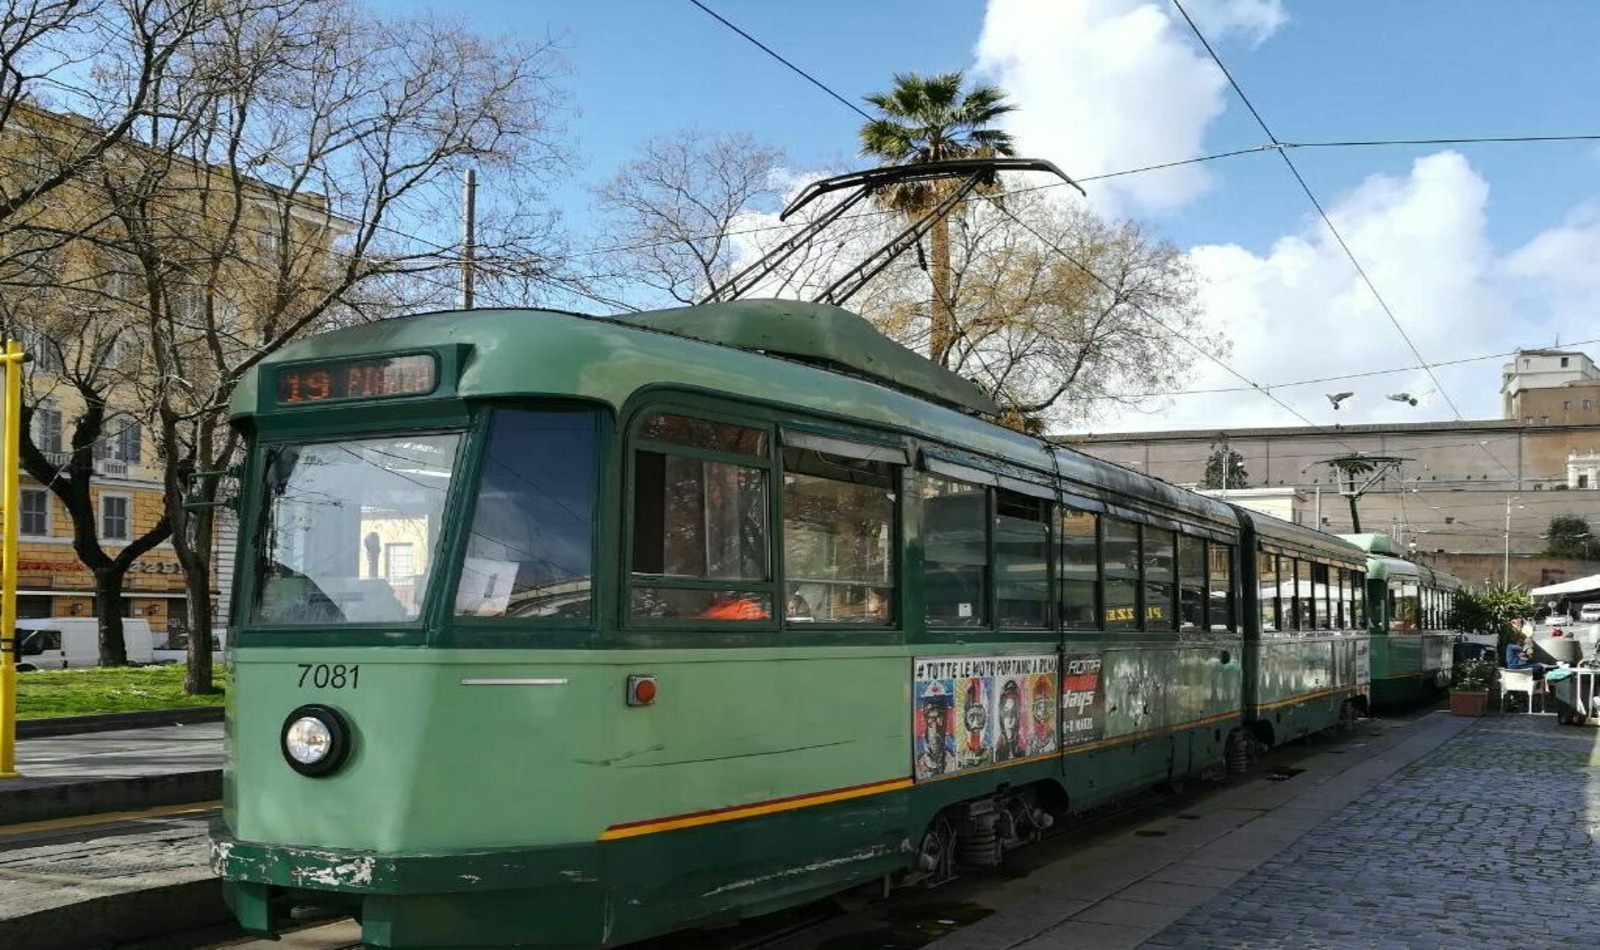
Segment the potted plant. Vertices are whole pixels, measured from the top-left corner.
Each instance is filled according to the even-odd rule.
[[[1498,668],[1492,654],[1485,653],[1476,658],[1463,660],[1453,667],[1450,696],[1452,714],[1468,716],[1483,716],[1488,709],[1490,689],[1498,682]]]

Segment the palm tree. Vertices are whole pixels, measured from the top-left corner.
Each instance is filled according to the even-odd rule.
[[[894,87],[889,93],[869,95],[864,100],[879,110],[880,116],[865,123],[860,130],[862,155],[897,164],[916,164],[966,158],[1016,155],[1010,134],[987,126],[1015,108],[996,85],[976,85],[963,95],[964,74],[958,71],[925,77],[915,72],[894,75]],[[942,366],[955,339],[948,223],[943,218],[932,227],[930,358]],[[882,199],[886,205],[913,218],[937,204],[951,186],[945,182],[907,184],[887,192]]]

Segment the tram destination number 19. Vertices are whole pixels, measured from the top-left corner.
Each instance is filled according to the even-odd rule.
[[[346,689],[358,689],[359,673],[359,664],[303,664],[297,664],[300,671],[298,688],[304,688],[309,683],[317,688]]]

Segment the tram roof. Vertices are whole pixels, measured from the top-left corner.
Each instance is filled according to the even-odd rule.
[[[1235,531],[1239,520],[1231,506],[1120,466],[998,426],[951,406],[964,400],[931,400],[822,358],[801,360],[775,350],[709,341],[721,331],[710,329],[699,335],[671,332],[663,325],[682,326],[700,312],[715,317],[723,307],[745,308],[747,313],[798,313],[817,305],[746,301],[715,307],[681,309],[619,318],[596,317],[550,310],[487,309],[419,314],[329,331],[291,343],[265,360],[235,388],[230,407],[235,418],[271,416],[275,424],[297,419],[324,420],[351,409],[350,401],[284,406],[274,404],[272,374],[283,364],[453,349],[463,353],[450,395],[468,399],[543,395],[597,400],[619,410],[643,390],[657,388],[697,391],[801,409],[818,417],[902,432],[958,448],[947,460],[959,464],[965,451],[1027,468],[1036,482],[1047,485],[1059,474],[1069,492],[1104,501],[1107,513],[1128,514],[1126,500]],[[854,322],[835,318],[820,323],[848,327]],[[901,369],[916,365],[901,358],[894,364]],[[420,404],[438,397],[406,397]],[[792,336],[778,342],[790,349]],[[817,335],[814,327],[798,336]]]

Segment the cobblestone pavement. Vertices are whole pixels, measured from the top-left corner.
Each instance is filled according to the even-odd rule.
[[[1147,947],[1325,948],[1522,948],[1600,945],[1600,731],[1558,725],[1553,717],[1512,715],[1482,718],[1448,742],[1366,792],[1279,853],[1142,944]]]

